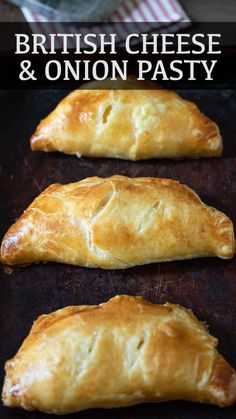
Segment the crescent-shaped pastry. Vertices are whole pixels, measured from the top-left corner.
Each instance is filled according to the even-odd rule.
[[[8,264],[24,264],[43,261],[52,261],[84,266],[111,269],[125,268],[148,263],[206,256],[218,256],[226,259],[234,256],[234,236],[232,223],[226,215],[203,203],[191,189],[173,180],[153,178],[130,178],[116,175],[106,179],[95,177],[67,185],[53,184],[38,196],[18,220],[10,227],[3,240],[1,250],[1,262]]]
[[[99,84],[94,82],[87,84],[84,88],[76,90],[64,99],[51,114],[40,123],[31,139],[31,150],[56,151],[79,156],[100,157],[109,157],[133,160],[156,158],[194,158],[216,156],[220,156],[222,152],[222,140],[217,125],[202,113],[195,104],[183,99],[172,91],[151,89],[147,90],[142,90],[151,84],[146,82],[129,81],[130,90],[120,90],[111,89],[111,81],[107,81],[102,84],[102,89],[98,90]],[[120,80],[118,88],[122,89],[128,85]]]
[[[42,315],[36,321],[15,357],[6,363],[6,375],[3,391],[3,401],[6,406],[23,408],[29,410],[39,410],[50,413],[59,414],[69,413],[91,408],[108,408],[126,406],[144,402],[157,402],[180,399],[214,404],[227,407],[236,401],[236,373],[216,349],[217,340],[208,333],[205,327],[190,311],[173,304],[155,305],[144,300],[140,297],[117,296],[107,302],[96,306],[73,306],[62,309],[48,315]]]

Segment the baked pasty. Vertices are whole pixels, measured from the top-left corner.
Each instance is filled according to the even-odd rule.
[[[148,302],[139,297],[118,296],[99,306],[81,306],[67,307],[50,314],[40,316],[34,324],[29,335],[25,340],[15,357],[6,363],[6,375],[3,391],[3,401],[6,406],[22,408],[60,414],[69,413],[91,408],[108,408],[133,405],[144,402],[157,402],[180,399],[210,403],[222,406],[230,405],[236,401],[236,373],[216,349],[217,339],[210,335],[204,326],[190,311],[173,304],[157,305]]]
[[[146,82],[129,81],[130,90],[111,90],[111,80],[102,83],[102,89],[98,90],[99,84],[92,82],[73,92],[62,101],[52,113],[40,123],[31,139],[31,150],[56,151],[79,156],[98,157],[109,157],[133,160],[156,158],[194,158],[216,156],[220,156],[222,152],[222,140],[217,125],[202,113],[195,104],[183,99],[172,91],[164,90],[140,90],[146,87]],[[119,85],[121,89],[128,85],[120,80]],[[148,83],[152,87],[157,85]]]
[[[226,259],[234,256],[234,236],[232,223],[228,217],[215,209],[204,204],[192,190],[174,180],[151,178],[130,178],[116,175],[106,179],[95,177],[67,185],[53,184],[38,196],[19,219],[10,227],[3,240],[1,250],[1,262],[8,264],[23,264],[44,261],[52,261],[84,266],[111,269],[123,268],[160,261],[166,261],[204,256],[218,256]]]

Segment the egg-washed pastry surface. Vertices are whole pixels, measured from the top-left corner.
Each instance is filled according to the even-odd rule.
[[[155,262],[206,256],[218,256],[222,258],[231,258],[234,253],[234,235],[232,223],[226,215],[203,203],[194,191],[174,180],[151,178],[130,178],[116,175],[109,178],[88,178],[79,182],[65,185],[53,184],[38,196],[18,220],[10,227],[3,240],[1,248],[1,262],[8,264],[24,264],[43,261],[51,261],[90,267],[99,267],[107,269],[117,269]]]
[[[67,307],[50,314],[40,316],[34,324],[29,335],[25,340],[15,357],[6,363],[6,376],[3,391],[3,403],[8,406],[61,414],[92,408],[108,408],[133,405],[144,402],[155,402],[180,399],[210,403],[222,406],[230,405],[236,401],[236,373],[216,349],[217,340],[208,333],[205,327],[190,311],[173,304],[157,305],[148,302],[139,297],[117,296],[107,302],[97,306],[81,306]]]
[[[102,88],[98,89],[101,85],[95,82],[89,83],[71,93],[63,100],[59,104],[56,109],[40,123],[31,139],[31,150],[56,151],[80,156],[99,157],[109,157],[133,160],[156,158],[195,158],[215,156],[220,156],[222,152],[222,140],[217,125],[201,112],[195,104],[182,98],[172,91],[151,89],[155,84],[146,82],[129,81],[130,90],[119,90],[111,89],[111,80],[102,83]],[[119,81],[120,88],[127,86],[126,82]],[[140,90],[147,86],[150,90]]]

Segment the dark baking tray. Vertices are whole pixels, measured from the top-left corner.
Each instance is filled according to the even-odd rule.
[[[117,294],[123,293],[143,296],[151,301],[161,303],[168,301],[180,304],[193,310],[196,315],[210,326],[210,332],[219,338],[219,349],[232,365],[236,368],[236,258],[226,261],[213,258],[155,264],[132,268],[127,270],[107,271],[69,266],[52,263],[34,265],[22,268],[14,268],[10,271],[1,265],[0,319],[1,337],[0,341],[1,375],[2,380],[4,362],[14,355],[34,320],[39,314],[46,313],[67,305],[100,303]],[[153,160],[141,162],[130,162],[108,159],[79,159],[75,157],[57,154],[35,153],[30,151],[28,143],[29,137],[39,120],[49,112],[66,92],[58,91],[36,91],[0,92],[0,131],[1,135],[0,154],[0,186],[1,190],[0,209],[0,230],[1,238],[7,229],[42,189],[54,182],[65,183],[96,175],[103,177],[118,173],[131,176],[154,176],[178,179],[193,188],[205,202],[214,206],[228,214],[236,226],[236,91],[193,91],[181,92],[184,96],[193,100],[211,117],[219,124],[224,140],[225,147],[223,157],[219,159],[206,159],[195,161],[181,161]],[[139,419],[147,417],[151,419],[194,419],[198,418],[231,419],[236,418],[236,407],[221,409],[217,407],[179,401],[169,403],[141,405],[124,409],[104,410],[91,410],[68,416],[83,419]],[[41,413],[7,409],[0,406],[0,419],[31,419],[50,417]]]

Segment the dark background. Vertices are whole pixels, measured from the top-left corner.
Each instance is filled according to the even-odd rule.
[[[158,264],[134,268],[124,271],[109,271],[95,270],[56,264],[36,265],[25,268],[14,268],[12,273],[0,266],[0,328],[1,332],[0,347],[0,371],[2,380],[4,362],[14,355],[22,341],[29,331],[33,320],[39,315],[69,304],[99,303],[118,293],[142,295],[154,302],[175,302],[191,308],[198,317],[210,325],[210,332],[219,338],[219,348],[224,356],[236,367],[235,355],[236,339],[236,311],[235,307],[236,295],[236,263],[235,258],[229,262],[216,259],[204,259]],[[208,204],[214,205],[228,214],[236,226],[236,137],[236,92],[228,91],[191,91],[182,93],[197,102],[206,113],[214,119],[220,126],[225,145],[224,156],[220,159],[178,162],[166,161],[130,162],[101,159],[97,160],[53,154],[33,153],[29,150],[28,139],[40,119],[48,113],[65,93],[57,91],[13,92],[0,92],[0,131],[1,135],[0,168],[0,238],[36,195],[50,183],[75,181],[88,176],[96,175],[105,176],[117,173],[135,176],[159,176],[176,178],[194,188]],[[216,407],[184,402],[172,402],[155,405],[144,405],[123,409],[87,411],[68,416],[80,419],[139,419],[147,417],[151,419],[232,419],[236,417],[236,407],[221,409]],[[180,0],[191,20],[195,21],[236,21],[236,0]],[[0,21],[25,21],[21,11],[4,0],[0,0]],[[50,417],[43,414],[6,409],[0,406],[0,419],[38,419]]]
[[[191,260],[149,265],[116,271],[83,268],[52,263],[34,265],[22,268],[16,267],[10,270],[0,265],[0,327],[1,333],[0,346],[1,362],[0,369],[2,381],[4,362],[14,355],[22,341],[28,333],[34,319],[39,315],[67,305],[100,303],[117,294],[123,293],[142,296],[156,303],[173,302],[192,309],[199,319],[208,323],[211,333],[219,339],[219,349],[229,362],[236,368],[235,348],[236,344],[236,258],[226,261],[214,258]],[[177,179],[193,188],[205,202],[225,212],[236,223],[236,91],[229,90],[213,91],[189,91],[182,91],[182,95],[195,101],[205,113],[219,124],[224,141],[225,146],[223,158],[191,161],[152,160],[140,162],[121,161],[112,159],[100,159],[78,158],[57,153],[32,153],[29,148],[29,138],[38,122],[56,105],[59,99],[65,95],[66,91],[0,91],[0,130],[1,136],[0,169],[0,240],[9,227],[28,205],[45,187],[54,182],[73,182],[89,176],[97,175],[102,177],[118,174],[133,176],[153,176]],[[184,402],[173,402],[164,404],[143,405],[123,409],[86,411],[68,416],[80,419],[140,419],[146,417],[153,419],[208,419],[232,419],[236,417],[236,406],[222,409],[217,407]],[[0,406],[0,419],[34,419],[51,417],[43,414],[11,410]]]

